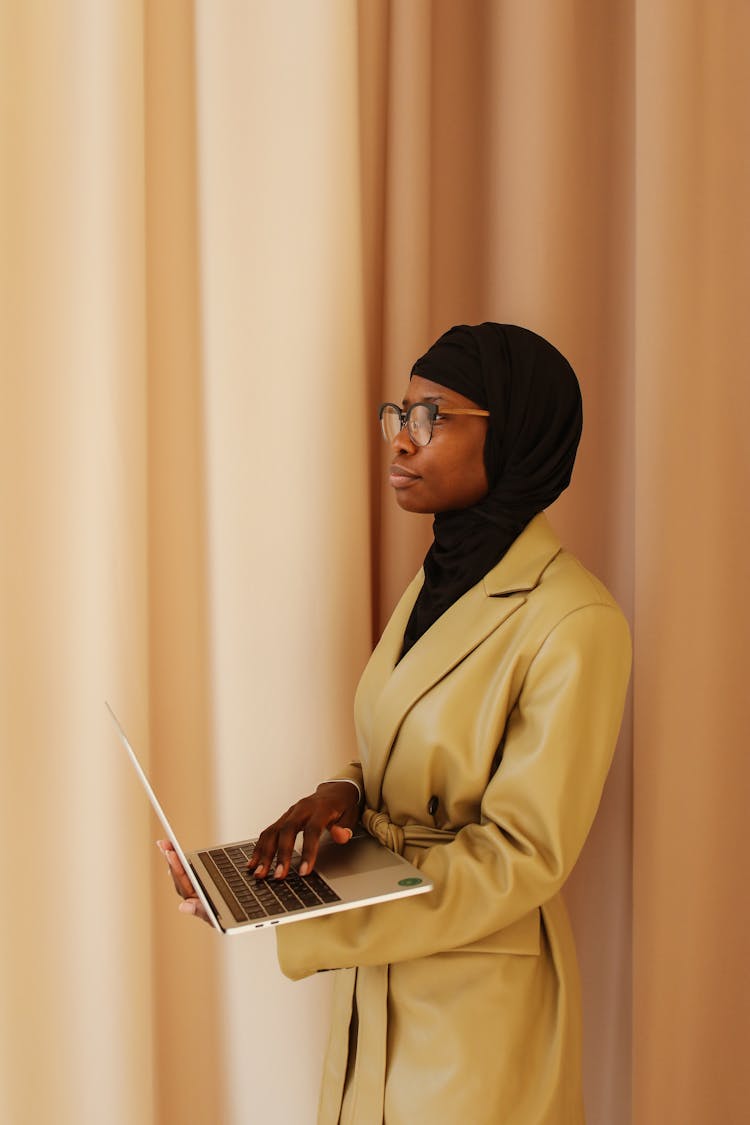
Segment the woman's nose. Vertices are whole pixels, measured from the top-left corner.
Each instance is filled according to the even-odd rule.
[[[406,426],[402,426],[398,433],[394,437],[391,442],[392,447],[396,453],[404,453],[411,454],[415,452],[416,446],[411,440]]]

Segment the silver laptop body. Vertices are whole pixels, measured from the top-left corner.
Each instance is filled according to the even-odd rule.
[[[289,875],[286,880],[258,879],[245,869],[255,843],[253,839],[192,850],[183,850],[141,765],[117,717],[107,702],[107,708],[115,724],[120,739],[160,821],[213,925],[222,934],[242,933],[429,891],[433,885],[416,867],[375,840],[360,827],[347,845],[337,845],[326,835],[321,843],[314,871],[303,879],[297,871],[301,856],[295,851]]]

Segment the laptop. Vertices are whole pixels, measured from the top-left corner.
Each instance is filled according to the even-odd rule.
[[[382,845],[359,826],[348,844],[338,846],[325,834],[322,840],[314,870],[305,877],[299,875],[300,852],[295,851],[288,876],[285,880],[258,879],[245,868],[256,844],[254,839],[190,850],[182,848],[142,767],[115,713],[107,702],[107,707],[120,739],[160,821],[214,927],[222,934],[244,933],[429,891],[433,885],[414,865]]]

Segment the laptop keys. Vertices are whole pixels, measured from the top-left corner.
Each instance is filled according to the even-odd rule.
[[[339,895],[315,872],[303,878],[292,868],[285,880],[258,879],[246,869],[246,865],[255,843],[250,841],[244,844],[198,853],[224,896],[236,921],[255,920],[298,911],[307,906],[340,901]]]

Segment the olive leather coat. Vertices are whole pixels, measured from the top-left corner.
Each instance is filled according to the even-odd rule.
[[[323,1125],[456,1125],[579,1125],[582,1121],[580,1000],[575,948],[560,890],[579,854],[598,806],[621,721],[631,662],[629,627],[611,595],[559,542],[543,514],[535,517],[496,566],[450,608],[397,664],[408,617],[422,581],[421,571],[403,595],[361,678],[354,707],[360,758],[339,775],[364,781],[366,826],[429,875],[435,885],[429,894],[309,920],[277,930],[279,961],[285,974],[295,980],[319,970],[338,970],[318,1120]]]

